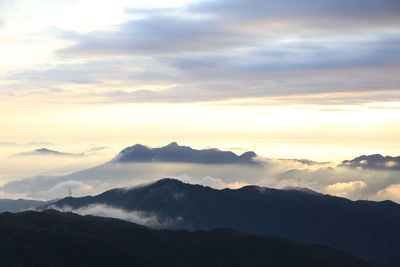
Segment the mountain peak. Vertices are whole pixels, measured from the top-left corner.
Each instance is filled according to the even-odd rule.
[[[58,151],[52,150],[45,148],[42,148],[34,150],[36,152],[41,153],[52,154],[50,153],[57,154],[62,154],[62,153]]]
[[[180,147],[177,142],[172,142],[166,146],[164,147],[170,147],[175,148],[176,147]]]
[[[246,152],[239,156],[230,151],[224,151],[216,149],[206,149],[200,150],[194,149],[188,146],[181,146],[176,142],[172,142],[164,147],[154,148],[150,148],[146,146],[138,144],[124,149],[119,154],[113,161],[118,163],[133,162],[177,162],[186,163],[209,164],[252,164],[254,165],[261,164],[253,160],[257,156],[253,151]]]
[[[181,184],[185,184],[185,183],[177,179],[171,178],[164,178],[160,179],[153,183],[152,185],[168,185],[172,184],[174,185]]]

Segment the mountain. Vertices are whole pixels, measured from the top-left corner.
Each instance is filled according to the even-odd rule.
[[[368,267],[367,263],[355,257],[327,247],[305,245],[275,237],[264,237],[251,235],[229,230],[198,231],[194,232],[184,231],[153,230],[134,224],[114,219],[78,215],[70,213],[62,213],[52,210],[41,212],[30,211],[16,214],[6,213],[0,214],[0,260],[3,266],[13,267],[18,266],[40,266],[45,267],[52,266],[140,266],[144,267],[169,266],[195,267],[206,266],[232,267],[239,266],[247,267],[258,266],[295,267]]]
[[[180,162],[206,164],[258,164],[254,159],[257,155],[253,152],[246,152],[239,156],[230,151],[223,151],[213,148],[211,149],[197,150],[187,146],[180,146],[175,141],[166,146],[158,148],[151,148],[138,144],[128,147],[121,151],[113,161],[118,163],[133,162]]]
[[[15,200],[9,199],[0,199],[0,212],[6,212],[4,211],[13,212],[17,212],[30,209],[34,209],[49,203],[50,202],[39,201],[33,200],[19,199]]]
[[[45,148],[41,148],[33,151],[21,153],[16,156],[25,156],[44,155],[61,156],[70,157],[77,157],[82,156],[85,154],[83,153],[77,154],[62,152]]]
[[[357,157],[351,160],[346,160],[342,162],[339,166],[351,168],[357,168],[377,170],[393,170],[397,171],[400,170],[400,156],[396,157],[388,156],[383,156],[379,154],[376,154],[372,155],[365,155]]]
[[[336,248],[361,257],[378,266],[400,266],[400,205],[390,201],[377,202],[369,201],[353,201],[343,198],[320,194],[310,190],[280,190],[254,186],[246,186],[237,190],[228,189],[218,190],[198,185],[186,184],[174,179],[163,179],[152,184],[129,189],[116,189],[108,191],[96,196],[90,196],[79,198],[66,198],[54,203],[53,207],[61,207],[68,206],[75,209],[94,204],[104,204],[129,210],[144,212],[157,215],[160,221],[168,221],[179,218],[170,228],[174,229],[205,230],[221,228],[227,228],[254,234],[278,236],[307,244],[321,244]]]

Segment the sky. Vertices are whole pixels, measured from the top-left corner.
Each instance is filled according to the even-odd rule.
[[[365,154],[399,155],[400,143],[400,2],[396,0],[290,0],[148,1],[119,0],[109,1],[79,0],[1,0],[0,5],[0,131],[1,184],[23,175],[66,173],[103,162],[125,147],[138,143],[154,146],[164,145],[174,141],[197,148],[216,147],[240,152],[250,150],[269,158],[295,158],[337,162]],[[107,147],[89,157],[58,161],[52,165],[47,161],[34,162],[28,158],[13,157],[16,153],[47,147],[72,153],[88,152],[97,147]]]

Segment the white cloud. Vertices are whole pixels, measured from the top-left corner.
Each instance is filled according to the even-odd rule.
[[[239,181],[233,182],[224,182],[222,179],[218,178],[214,178],[210,176],[208,176],[203,178],[197,183],[204,186],[208,186],[217,189],[225,189],[223,188],[237,189],[242,187],[248,185],[248,183]]]
[[[31,196],[35,196],[36,198],[43,199],[52,199],[64,197],[69,195],[69,191],[71,191],[72,196],[78,197],[79,196],[83,196],[89,194],[93,189],[93,187],[80,181],[72,180],[67,180],[69,181],[61,182],[52,187],[48,190],[46,191],[42,191],[35,193],[31,194]]]
[[[129,211],[119,208],[114,207],[107,205],[97,204],[93,204],[77,209],[73,209],[67,206],[61,208],[53,206],[49,207],[64,212],[71,212],[76,213],[82,215],[90,215],[102,217],[107,217],[119,219],[154,228],[166,228],[178,222],[183,219],[181,217],[173,218],[165,218],[159,219],[157,215],[138,211]]]
[[[349,197],[354,196],[367,186],[366,182],[360,181],[351,181],[349,182],[340,182],[329,185],[325,188],[325,192],[329,194],[330,194],[343,197]]]
[[[400,203],[400,184],[393,184],[377,192],[377,198],[380,200],[392,200]]]

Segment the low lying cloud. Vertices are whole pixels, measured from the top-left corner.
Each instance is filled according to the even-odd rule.
[[[64,196],[68,196],[71,191],[71,195],[76,197],[79,196],[83,196],[88,194],[92,192],[93,188],[93,187],[80,181],[72,180],[67,180],[69,181],[62,182],[57,184],[46,191],[40,191],[30,195],[40,199],[53,199],[58,198]]]
[[[189,183],[195,184],[199,184],[205,186],[211,187],[217,189],[225,189],[223,188],[237,189],[250,184],[247,184],[249,183],[239,181],[228,183],[230,182],[225,182],[221,179],[220,178],[216,178],[209,176],[207,176],[199,180],[196,180],[189,177],[178,177],[183,181]]]
[[[163,178],[175,178],[193,184],[200,184],[218,189],[229,188],[235,189],[247,185],[256,185],[275,188],[298,187],[306,187],[319,192],[349,198],[355,200],[361,199],[382,200],[387,198],[398,202],[396,187],[390,186],[398,184],[399,171],[391,169],[377,169],[351,168],[343,166],[334,166],[328,163],[319,163],[303,160],[281,160],[257,158],[258,164],[205,164],[154,162],[138,163],[120,163],[112,161],[96,167],[62,176],[39,176],[7,182],[0,190],[5,194],[24,194],[28,197],[47,200],[67,196],[71,187],[73,196],[94,195],[113,188],[130,187],[154,181]]]
[[[143,212],[139,211],[129,211],[119,208],[113,207],[108,205],[96,204],[92,204],[78,209],[73,209],[67,206],[61,208],[54,206],[48,207],[54,209],[64,212],[72,212],[81,215],[90,215],[102,217],[107,217],[119,219],[131,222],[153,228],[167,228],[172,226],[183,219],[181,217],[173,218],[168,219],[166,218],[159,219],[157,215]]]
[[[392,200],[397,202],[400,203],[400,184],[393,184],[377,192],[377,199],[382,200]]]
[[[361,181],[352,181],[348,182],[340,182],[333,184],[327,186],[325,190],[326,193],[333,195],[344,197],[351,197],[357,194],[358,193],[368,185],[365,182]]]

